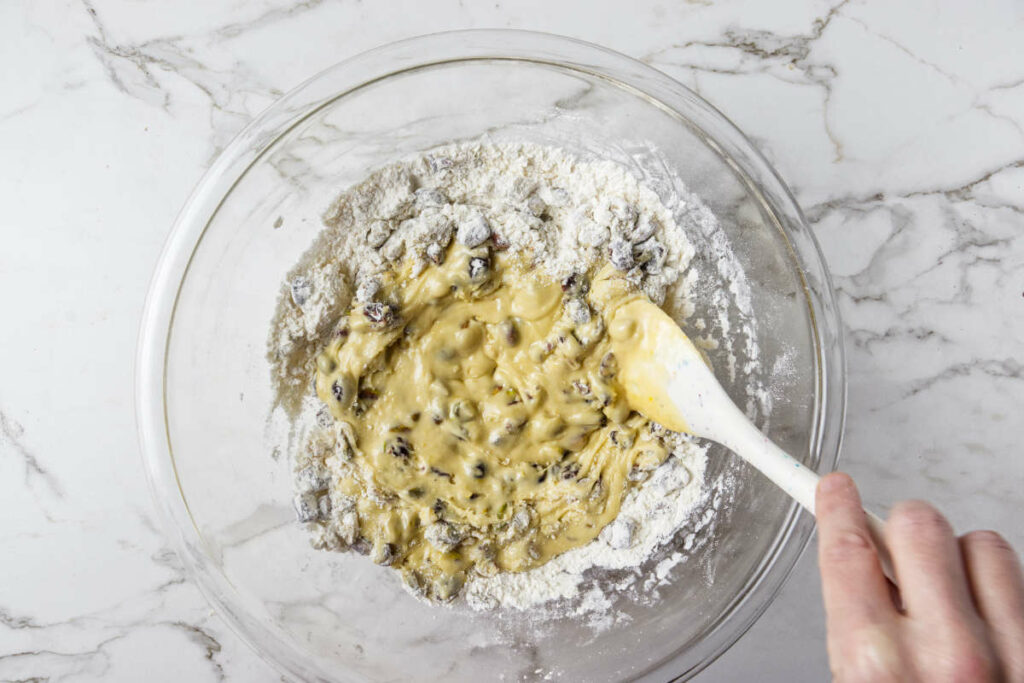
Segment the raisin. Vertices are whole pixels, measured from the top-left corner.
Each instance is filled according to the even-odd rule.
[[[573,388],[582,396],[586,396],[591,394],[591,388],[588,382],[580,379],[576,379],[572,381]]]
[[[632,250],[632,245],[627,241],[621,238],[613,238],[609,248],[609,259],[614,267],[622,271],[626,271],[633,267],[634,263],[634,258]]]
[[[666,249],[662,243],[656,238],[651,238],[641,243],[634,246],[634,251],[636,262],[642,266],[644,270],[651,274],[656,275],[661,273],[666,259]]]
[[[315,465],[310,465],[299,471],[296,475],[296,479],[299,490],[305,493],[318,493],[327,489],[330,483],[330,476],[327,470],[321,466]]]
[[[382,543],[373,547],[371,559],[377,564],[384,566],[390,566],[396,558],[396,546],[389,543]]]
[[[546,203],[538,195],[534,194],[529,197],[526,201],[526,208],[528,212],[534,216],[541,216],[546,211],[547,207]]]
[[[562,280],[560,284],[563,291],[568,295],[574,297],[580,297],[586,294],[589,290],[589,283],[585,275],[578,273],[573,273]]]
[[[603,379],[609,379],[615,376],[618,370],[617,360],[612,352],[608,352],[601,360],[599,366],[599,376]]]
[[[396,321],[396,309],[393,305],[380,302],[370,302],[363,306],[363,314],[375,327],[384,328],[391,326]]]
[[[415,202],[418,208],[441,208],[447,203],[447,199],[441,192],[436,189],[430,188],[420,188],[415,191]]]
[[[507,344],[513,347],[519,344],[520,338],[519,330],[515,322],[511,317],[502,323],[501,326],[502,333]]]
[[[372,302],[381,289],[381,285],[380,281],[374,278],[369,278],[360,281],[356,289],[355,300],[363,302]]]
[[[430,471],[434,474],[448,479],[450,483],[454,483],[454,476],[450,473],[444,471],[438,468],[431,466]]]
[[[476,281],[483,279],[488,275],[490,268],[490,264],[489,259],[482,257],[472,257],[469,261],[468,273],[471,280]]]
[[[385,443],[385,449],[387,453],[397,458],[408,459],[411,455],[413,451],[412,446],[408,440],[401,436],[394,436]]]
[[[316,497],[315,494],[301,494],[294,499],[293,504],[296,515],[299,522],[308,522],[315,521],[319,514]]]
[[[325,519],[329,517],[331,512],[332,506],[330,495],[324,494],[317,499],[317,505],[320,519]]]
[[[630,240],[635,243],[639,243],[644,241],[651,237],[657,230],[659,225],[656,219],[648,215],[641,216],[628,236]]]
[[[434,173],[441,173],[451,168],[453,164],[452,160],[449,157],[428,155],[427,159],[430,169]]]
[[[459,223],[456,234],[456,241],[460,244],[469,248],[474,248],[484,243],[491,235],[491,228],[485,217],[481,214],[474,214],[467,219]]]
[[[638,526],[637,522],[631,518],[622,516],[618,518],[608,527],[609,531],[607,532],[609,544],[612,548],[622,550],[632,547],[635,543],[636,533]]]
[[[566,206],[571,201],[571,197],[565,189],[561,188],[552,188],[550,195],[551,198],[549,204],[552,206],[559,207]]]
[[[584,325],[591,321],[591,309],[581,297],[580,299],[568,299],[565,304],[565,310],[570,320],[577,325]]]
[[[316,421],[319,427],[326,429],[332,426],[334,422],[334,418],[329,411],[326,406],[322,406],[316,413]]]
[[[443,263],[445,255],[444,249],[440,244],[432,243],[426,249],[426,255],[429,260],[435,264],[439,265]]]
[[[290,282],[290,291],[293,302],[298,306],[303,306],[312,295],[313,291],[313,286],[309,279],[303,276],[297,276]]]

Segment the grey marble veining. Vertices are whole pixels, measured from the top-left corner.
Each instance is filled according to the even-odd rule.
[[[1024,7],[1009,0],[984,3],[843,1],[542,2],[492,3],[425,2],[414,5],[336,1],[226,3],[106,0],[40,3],[25,0],[0,7],[0,52],[4,57],[0,106],[0,302],[0,548],[0,680],[272,681],[280,678],[233,634],[193,587],[156,525],[138,454],[132,410],[132,356],[148,278],[174,215],[207,165],[244,124],[290,87],[347,56],[398,38],[452,28],[517,27],[567,34],[610,46],[665,71],[716,104],[756,141],[798,195],[832,270],[846,329],[850,386],[844,465],[863,485],[867,502],[879,509],[902,497],[926,497],[947,510],[958,529],[997,527],[1022,548],[1024,533],[1016,523],[1022,506],[1024,377],[1024,62],[1020,45]],[[807,556],[762,620],[698,680],[822,680],[828,675],[814,558]]]

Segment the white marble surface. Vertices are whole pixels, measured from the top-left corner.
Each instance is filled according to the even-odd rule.
[[[967,3],[931,0],[600,2],[269,2],[13,0],[0,4],[0,362],[0,680],[271,681],[280,678],[232,634],[188,581],[156,528],[138,452],[132,409],[132,356],[147,280],[173,217],[206,166],[239,128],[284,91],[333,62],[384,42],[425,32],[468,27],[519,27],[573,35],[640,57],[699,91],[753,137],[785,177],[807,211],[836,278],[849,348],[849,422],[843,460],[876,508],[903,497],[927,497],[948,511],[957,528],[997,527],[1022,548],[1024,360],[1024,6],[1014,0]],[[818,681],[828,677],[814,557],[807,555],[778,599],[751,631],[699,680]]]

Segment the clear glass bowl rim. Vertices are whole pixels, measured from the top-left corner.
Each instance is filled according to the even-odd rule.
[[[845,419],[846,377],[842,327],[831,280],[821,249],[789,188],[754,145],[728,118],[700,96],[662,72],[618,52],[574,38],[523,30],[477,29],[429,34],[399,41],[358,54],[315,75],[272,104],[234,138],[205,173],[175,220],[152,277],[141,321],[135,367],[135,407],[140,444],[150,489],[169,539],[196,585],[242,639],[280,672],[301,678],[308,670],[299,653],[231,596],[237,590],[211,561],[179,483],[170,444],[165,405],[166,354],[179,290],[193,256],[224,198],[277,139],[323,107],[357,89],[399,73],[447,63],[478,60],[503,60],[542,63],[598,77],[643,97],[677,117],[730,164],[752,193],[759,196],[790,250],[801,277],[815,344],[815,402],[810,452],[817,455],[818,471],[833,470],[838,463]],[[784,585],[814,531],[809,517],[794,502],[771,550],[747,584],[695,647],[643,673],[643,679],[686,680],[699,673],[730,647],[755,623]]]

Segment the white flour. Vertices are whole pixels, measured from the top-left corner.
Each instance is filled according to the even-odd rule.
[[[272,327],[268,351],[281,406],[305,429],[316,431],[311,419],[318,407],[309,387],[313,360],[357,289],[376,287],[376,276],[406,255],[422,267],[452,239],[471,246],[492,238],[496,247],[520,252],[553,277],[562,280],[607,258],[678,320],[690,314],[688,294],[693,277],[682,277],[694,252],[685,234],[696,226],[678,225],[674,216],[697,222],[715,221],[706,208],[690,198],[676,197],[673,212],[623,167],[608,161],[585,162],[560,149],[521,144],[468,144],[437,149],[419,157],[381,169],[337,198],[323,217],[327,227],[290,275]],[[637,568],[688,523],[692,531],[684,543],[683,552],[693,543],[693,535],[711,520],[711,510],[700,520],[690,519],[699,503],[707,503],[704,448],[676,435],[668,435],[675,453],[645,484],[628,494],[619,517],[588,545],[568,552],[533,571],[472,579],[462,593],[473,609],[500,607],[524,610],[555,600],[573,600],[575,613],[607,613],[612,602],[596,584],[580,597],[579,590],[591,569]],[[652,578],[635,575],[618,588],[640,580],[662,582],[673,565],[686,559],[677,551],[658,563]],[[297,470],[303,455],[296,453]]]
[[[467,603],[476,610],[500,606],[524,610],[553,600],[574,598],[588,571],[595,569],[620,569],[637,567],[656,550],[670,540],[690,517],[695,507],[703,497],[702,487],[705,459],[703,450],[693,445],[680,444],[677,454],[656,471],[650,480],[627,496],[619,515],[593,542],[560,555],[544,565],[528,572],[499,574],[492,578],[477,578],[466,587]],[[585,594],[573,612],[579,615],[594,612],[605,612],[611,601],[596,587]],[[633,575],[627,584],[616,586],[620,591],[639,577]],[[671,556],[668,561],[662,571],[667,572],[673,562]]]

